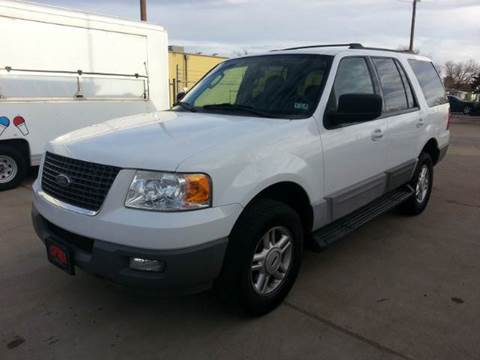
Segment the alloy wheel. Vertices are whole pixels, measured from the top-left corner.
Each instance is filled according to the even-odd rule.
[[[255,250],[251,265],[251,281],[254,291],[263,296],[270,294],[281,287],[285,281],[289,270],[293,261],[293,238],[291,232],[286,228],[282,226],[277,226],[267,231],[260,239]]]
[[[425,200],[427,196],[429,190],[430,184],[430,176],[429,169],[427,165],[423,165],[419,173],[415,190],[415,196],[418,203],[423,203]]]

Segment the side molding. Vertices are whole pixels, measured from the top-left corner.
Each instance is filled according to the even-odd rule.
[[[410,181],[416,168],[417,160],[412,159],[394,168],[388,170],[383,173],[368,179],[325,197],[325,201],[313,205],[314,217],[314,223],[313,230],[316,230],[326,225],[347,215],[379,198],[383,195],[397,189]]]
[[[411,160],[396,167],[387,171],[387,185],[386,192],[394,190],[403,185],[409,182],[412,178],[417,164],[417,159]]]

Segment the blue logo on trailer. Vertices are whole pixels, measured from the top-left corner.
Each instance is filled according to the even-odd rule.
[[[3,116],[1,116],[0,119],[0,137],[6,129],[7,128],[10,126],[10,121],[7,117]]]

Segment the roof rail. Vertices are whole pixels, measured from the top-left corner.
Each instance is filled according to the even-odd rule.
[[[363,47],[361,48],[366,50],[381,51],[386,51],[400,53],[406,53],[415,54],[414,51],[409,50],[407,49],[403,50],[395,49],[384,48],[374,47]]]
[[[401,53],[414,53],[413,51],[407,50],[399,50],[384,48],[370,47],[366,47],[359,43],[345,43],[341,44],[327,44],[313,45],[296,47],[274,50],[271,51],[283,51],[296,50],[316,48],[337,47],[346,47],[350,49],[358,49],[378,51],[387,51]]]
[[[296,50],[314,48],[335,47],[347,47],[351,49],[358,49],[363,48],[363,45],[359,43],[341,43],[339,44],[327,44],[313,45],[296,47],[288,48],[273,50],[271,51],[279,51]]]

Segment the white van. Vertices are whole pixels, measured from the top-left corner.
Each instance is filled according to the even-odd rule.
[[[0,190],[11,189],[20,183],[30,167],[38,164],[45,145],[48,141],[73,130],[122,116],[144,113],[167,109],[169,105],[168,80],[168,46],[167,33],[163,27],[70,11],[58,8],[41,6],[23,2],[0,0],[0,103]]]

